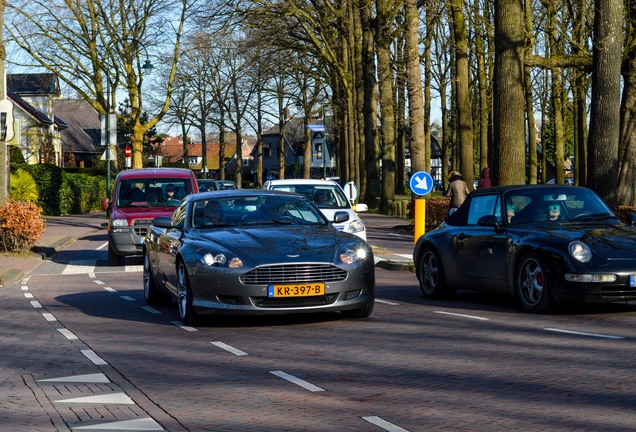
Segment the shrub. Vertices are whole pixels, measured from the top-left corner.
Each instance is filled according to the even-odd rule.
[[[62,185],[62,169],[52,164],[38,164],[36,165],[23,165],[22,167],[28,171],[33,177],[37,184],[39,192],[39,198],[37,203],[42,209],[43,214],[48,215],[60,215],[60,192]]]
[[[106,181],[102,176],[96,177],[85,173],[67,172],[63,172],[63,178],[62,187],[60,191],[60,209],[62,214],[81,214],[88,213],[92,211],[101,210],[101,199],[106,196]]]
[[[15,201],[21,201],[38,202],[39,194],[36,182],[30,174],[25,169],[18,169],[10,178],[10,197]]]
[[[13,253],[27,253],[35,243],[41,236],[45,229],[45,223],[43,218],[41,217],[42,209],[32,202],[20,202],[12,200],[8,200],[5,207],[0,207],[0,250]]]

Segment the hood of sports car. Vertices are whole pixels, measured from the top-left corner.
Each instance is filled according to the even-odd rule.
[[[336,253],[339,249],[339,244],[345,241],[356,242],[355,237],[344,234],[331,227],[314,227],[297,225],[272,228],[272,225],[260,227],[237,227],[212,230],[201,234],[200,239],[232,252],[243,259],[249,258],[257,265],[285,262],[332,262]]]
[[[636,228],[629,227],[621,224],[561,224],[558,228],[549,230],[550,234],[561,237],[569,241],[578,240],[585,242],[593,250],[603,255],[608,258],[634,258],[636,255]]]

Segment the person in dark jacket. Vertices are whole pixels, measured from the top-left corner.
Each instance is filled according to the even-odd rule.
[[[444,192],[444,196],[450,196],[450,201],[449,214],[451,214],[463,203],[470,191],[469,191],[468,187],[461,174],[456,171],[452,171],[449,176],[449,180],[448,189]]]
[[[486,167],[482,170],[480,181],[479,179],[477,189],[486,188],[494,186],[494,182],[491,178],[490,168]]]

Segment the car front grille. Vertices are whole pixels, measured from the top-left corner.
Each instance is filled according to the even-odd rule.
[[[606,300],[621,301],[636,300],[636,287],[616,286],[603,286],[600,290],[600,297]]]
[[[145,237],[146,234],[149,228],[152,223],[152,219],[138,219],[133,221],[133,229],[135,234],[140,237]]]
[[[332,265],[318,264],[287,264],[285,265],[278,265],[258,267],[243,275],[240,279],[243,284],[253,285],[254,284],[270,284],[274,283],[283,284],[313,282],[334,282],[346,280],[347,275],[346,271]]]
[[[323,306],[333,304],[337,299],[339,294],[328,294],[323,296],[300,297],[292,298],[279,298],[257,297],[252,297],[252,301],[257,307],[268,308],[279,308],[302,307]]]

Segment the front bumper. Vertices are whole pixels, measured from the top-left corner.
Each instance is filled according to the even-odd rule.
[[[114,253],[119,256],[141,256],[143,251],[143,244],[145,236],[148,230],[149,226],[136,225],[132,227],[114,227],[109,230],[108,234],[109,246]]]
[[[636,301],[636,286],[631,286],[635,272],[631,273],[605,272],[604,270],[603,274],[612,273],[616,275],[616,280],[612,282],[573,282],[560,278],[555,280],[552,293],[557,302],[562,303],[605,303],[621,301]]]

